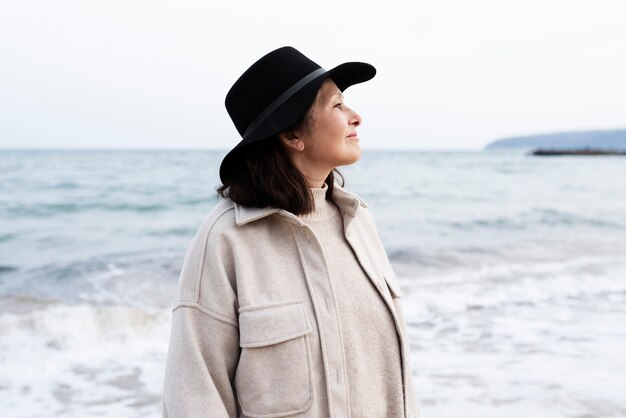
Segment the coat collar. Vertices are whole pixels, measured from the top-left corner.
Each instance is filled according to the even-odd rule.
[[[235,209],[235,220],[237,225],[240,226],[268,216],[274,213],[277,213],[286,217],[291,221],[301,225],[305,223],[300,218],[286,210],[269,206],[262,208],[244,206],[234,203]],[[340,211],[349,216],[354,216],[359,206],[366,208],[368,206],[360,197],[353,193],[347,191],[335,183],[333,191],[332,199],[338,207]]]

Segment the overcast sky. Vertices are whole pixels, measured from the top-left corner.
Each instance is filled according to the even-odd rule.
[[[361,1],[250,1],[246,2],[125,0],[36,1],[23,0],[4,3],[0,17],[0,148],[232,148],[240,139],[224,107],[224,96],[237,77],[258,58],[277,47],[292,45],[326,69],[347,61],[371,62],[379,71],[373,80],[346,90],[346,102],[364,117],[360,132],[363,149],[480,149],[495,139],[509,136],[569,130],[626,128],[626,1],[527,0],[523,1],[450,0],[365,2]]]

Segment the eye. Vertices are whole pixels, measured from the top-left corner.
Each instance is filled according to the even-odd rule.
[[[341,103],[337,103],[334,107],[337,107],[338,108],[342,106],[344,104],[340,102]]]

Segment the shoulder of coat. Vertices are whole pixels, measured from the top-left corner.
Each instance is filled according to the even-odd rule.
[[[225,229],[236,228],[235,217],[235,206],[233,201],[228,198],[220,199],[210,212],[204,218],[198,231],[197,235],[208,236],[213,231],[222,231]]]

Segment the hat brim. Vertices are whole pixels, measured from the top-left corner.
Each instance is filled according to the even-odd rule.
[[[317,76],[286,100],[251,132],[247,133],[237,145],[229,151],[222,161],[219,172],[222,183],[226,183],[230,177],[229,174],[235,166],[235,162],[246,145],[275,135],[294,125],[305,113],[312,103],[320,87],[327,78],[331,78],[342,92],[350,86],[370,80],[375,76],[376,70],[372,65],[360,62],[348,62],[339,65]]]

